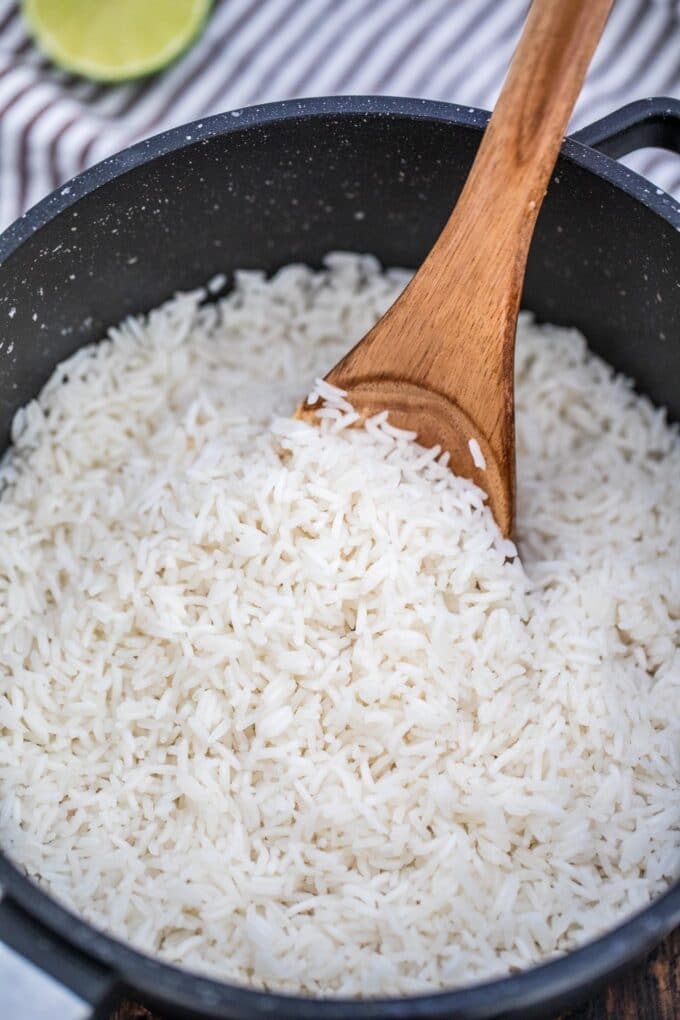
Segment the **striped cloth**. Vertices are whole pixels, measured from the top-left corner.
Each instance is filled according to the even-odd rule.
[[[0,0],[0,224],[2,228],[45,194],[81,170],[140,138],[212,113],[281,98],[344,93],[379,93],[428,97],[488,108],[493,105],[527,11],[528,0],[218,0],[202,38],[182,59],[159,76],[134,85],[106,86],[85,82],[55,69],[30,43],[16,2]],[[680,95],[680,0],[617,0],[572,121],[574,130],[632,100],[653,95]],[[628,163],[680,198],[680,157],[649,150],[629,158]]]

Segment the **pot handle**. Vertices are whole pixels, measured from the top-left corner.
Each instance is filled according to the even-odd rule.
[[[21,1017],[37,1020],[103,1020],[110,1015],[121,995],[116,978],[101,965],[80,953],[60,938],[37,923],[20,907],[6,896],[0,900],[0,1017],[10,1020]]]
[[[575,141],[589,146],[613,158],[618,158],[635,150],[648,147],[662,148],[680,154],[680,99],[658,97],[633,102],[574,133],[571,137]]]

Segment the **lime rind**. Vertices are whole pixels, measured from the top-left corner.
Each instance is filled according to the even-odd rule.
[[[101,40],[97,40],[101,49],[95,60],[86,52],[66,43],[58,31],[46,23],[45,8],[52,8],[49,12],[53,17],[56,7],[68,14],[80,5],[78,0],[22,0],[22,10],[38,47],[61,68],[97,82],[110,83],[133,81],[155,73],[174,61],[193,44],[203,29],[214,0],[190,0],[177,6],[187,8],[179,13],[185,16],[164,38],[161,30],[148,41],[148,52],[140,57],[108,62],[102,57]],[[117,23],[116,40],[118,44],[137,30],[132,18],[125,23],[125,14],[137,6],[130,5],[114,0]],[[108,0],[97,0],[98,6]],[[139,32],[136,42],[139,46]]]

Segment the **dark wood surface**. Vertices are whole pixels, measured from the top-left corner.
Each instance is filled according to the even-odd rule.
[[[644,963],[632,968],[586,1004],[563,1015],[559,1020],[680,1020],[680,927],[654,951]],[[166,1020],[150,1013],[142,1007],[128,1002],[111,1020]]]

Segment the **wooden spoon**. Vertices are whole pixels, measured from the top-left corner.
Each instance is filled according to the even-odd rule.
[[[460,197],[439,238],[406,289],[376,325],[326,376],[328,382],[344,390],[362,419],[387,408],[392,424],[414,431],[423,446],[439,445],[449,453],[453,471],[472,480],[487,492],[491,509],[504,535],[512,534],[515,508],[514,347],[517,318],[530,241],[566,127],[613,0],[534,0],[499,98]],[[315,418],[318,405],[301,404],[295,416],[307,420]]]

